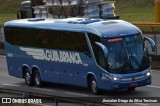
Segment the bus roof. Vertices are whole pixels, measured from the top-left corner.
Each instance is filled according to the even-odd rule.
[[[140,29],[130,23],[127,22],[122,20],[109,20],[95,19],[79,18],[75,18],[57,19],[41,19],[35,18],[33,19],[27,19],[15,20],[7,22],[6,22],[4,26],[7,27],[13,27],[30,28],[42,29],[57,30],[71,31],[80,32],[86,32],[95,34],[101,37],[117,37],[122,36],[131,35],[139,33],[141,33]]]

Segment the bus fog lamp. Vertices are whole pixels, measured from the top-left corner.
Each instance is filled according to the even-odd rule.
[[[114,85],[115,88],[118,88],[118,85]]]

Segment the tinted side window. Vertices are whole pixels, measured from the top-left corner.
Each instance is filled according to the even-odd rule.
[[[95,42],[101,42],[101,38],[96,35],[92,34],[89,33],[88,36],[90,40],[91,45],[95,56],[96,58],[97,61],[98,50],[96,45]]]
[[[43,44],[45,37],[46,39],[45,32],[46,31],[35,29],[19,28],[5,28],[5,37],[7,42],[13,45],[26,46],[36,47],[40,47],[44,48],[44,46]]]
[[[97,64],[103,68],[106,69],[106,66],[103,52],[95,43],[96,42],[101,42],[100,36],[99,38],[97,35],[92,34],[88,34],[90,41],[94,54]]]
[[[90,56],[90,54],[87,42],[84,33],[77,32],[59,31],[48,30],[36,29],[19,28],[15,28],[10,27],[6,28],[5,29],[5,33],[6,41],[11,44],[13,45],[24,46],[32,47],[43,48],[56,49],[60,50],[64,50],[77,51],[82,52]]]
[[[48,40],[48,45],[47,43],[46,47],[51,47],[49,48],[64,50],[77,51],[82,52],[88,55],[90,55],[90,54],[87,42],[85,36],[85,34],[84,33],[76,32],[59,31],[54,31],[50,30],[51,31],[47,31],[47,35],[49,39]]]

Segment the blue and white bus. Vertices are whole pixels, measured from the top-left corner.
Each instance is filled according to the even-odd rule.
[[[90,87],[92,92],[96,94],[100,92],[100,90],[107,90],[126,89],[133,90],[137,87],[143,86],[151,84],[151,69],[148,52],[145,41],[148,41],[151,45],[152,51],[155,52],[155,44],[153,40],[147,37],[142,36],[140,29],[133,25],[125,21],[121,20],[106,20],[96,19],[74,18],[68,18],[66,19],[29,19],[15,20],[5,23],[4,27],[5,35],[5,44],[6,56],[8,68],[9,75],[20,78],[24,78],[27,85],[41,86],[43,82],[47,82],[73,85],[85,87]]]

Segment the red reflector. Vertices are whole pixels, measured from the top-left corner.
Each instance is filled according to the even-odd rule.
[[[130,86],[131,87],[137,86],[139,84],[135,83],[131,83]]]

